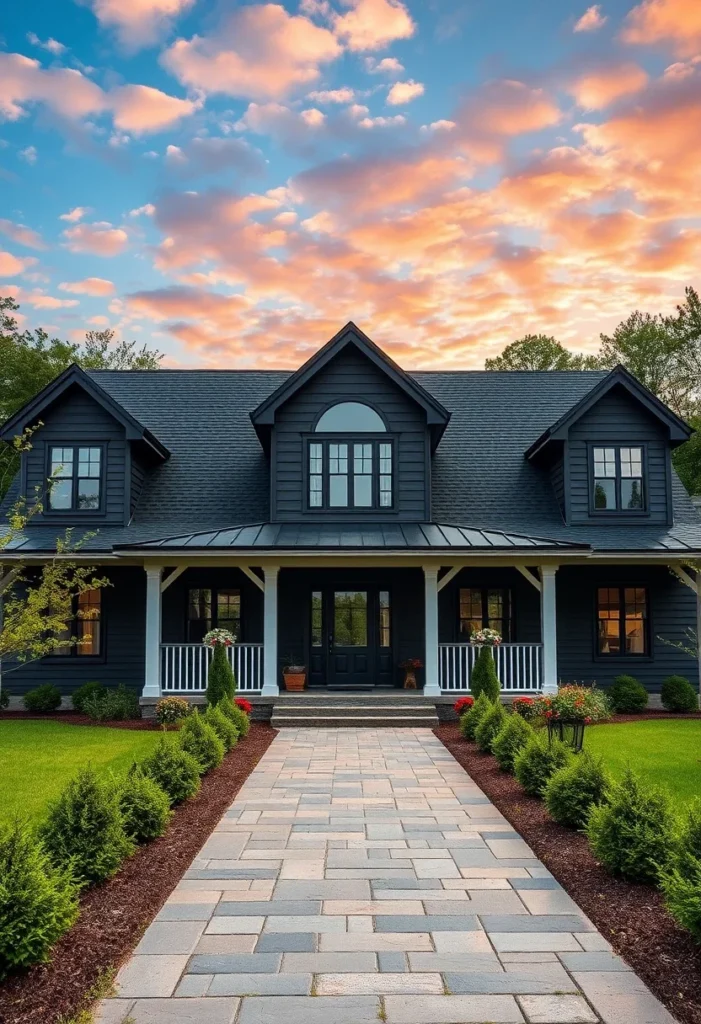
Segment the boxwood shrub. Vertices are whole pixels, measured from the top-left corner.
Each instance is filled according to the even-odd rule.
[[[23,700],[26,709],[32,712],[45,713],[49,713],[58,709],[61,703],[61,694],[58,688],[54,684],[46,683],[26,693]]]
[[[226,750],[231,750],[238,740],[238,731],[232,720],[222,711],[221,704],[210,706],[206,710],[204,717],[205,722],[212,727],[219,738],[222,742]]]
[[[179,735],[179,740],[183,750],[192,755],[200,766],[201,775],[222,763],[225,751],[224,745],[214,730],[196,710],[185,720]]]
[[[500,701],[491,704],[489,710],[485,713],[475,731],[475,739],[480,750],[485,753],[491,752],[493,742],[506,721],[506,713],[503,706]]]
[[[164,736],[151,754],[140,763],[142,770],[160,786],[168,795],[171,806],[194,796],[200,788],[200,777],[201,771],[199,762],[176,742]]]
[[[516,755],[514,761],[514,771],[517,779],[527,794],[536,797],[542,797],[547,783],[553,774],[570,763],[575,756],[569,747],[554,738],[551,745],[548,741],[547,734],[536,733]]]
[[[686,713],[696,711],[699,707],[697,693],[687,679],[678,675],[672,675],[664,679],[661,690],[661,702],[668,711]]]
[[[608,692],[608,696],[612,707],[615,712],[623,714],[641,713],[648,705],[648,693],[644,686],[634,677],[630,675],[623,674],[616,677]]]
[[[82,713],[86,713],[85,706],[86,701],[95,695],[100,696],[107,690],[102,682],[91,681],[85,683],[74,691],[72,695],[72,703],[74,710]]]
[[[524,747],[534,734],[533,728],[517,712],[506,715],[506,721],[492,742],[492,751],[501,769],[512,774],[514,770],[514,760],[517,753]]]
[[[0,980],[11,971],[47,961],[52,947],[78,918],[78,890],[65,866],[55,867],[28,824],[21,821],[13,824],[0,824]]]
[[[68,864],[77,883],[83,885],[102,881],[114,874],[124,859],[133,853],[134,845],[125,832],[115,787],[99,778],[91,766],[87,766],[67,785],[63,793],[49,808],[47,818],[40,828],[40,836],[54,865],[62,867]]]
[[[587,826],[587,834],[592,851],[596,857],[609,872],[633,882],[641,882],[654,885],[659,882],[660,872],[669,865],[675,846],[675,821],[669,795],[661,789],[647,785],[628,767],[620,780],[611,786],[607,803],[592,807]]]
[[[661,873],[661,882],[667,908],[680,925],[690,931],[697,942],[701,943],[701,800],[697,799],[689,808],[681,829],[678,846],[669,868]]]
[[[460,717],[459,726],[461,733],[463,737],[470,740],[474,740],[477,727],[486,713],[492,708],[492,701],[482,692],[477,698],[471,708]]]
[[[544,798],[548,812],[553,819],[561,824],[571,828],[582,829],[586,826],[591,807],[603,803],[610,782],[602,758],[595,757],[585,750],[568,764],[552,774],[544,789]]]
[[[150,841],[164,834],[171,816],[169,796],[156,781],[145,773],[140,765],[134,764],[119,788],[119,805],[125,831],[130,838],[138,844]]]

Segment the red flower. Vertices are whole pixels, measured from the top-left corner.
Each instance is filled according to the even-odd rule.
[[[549,710],[545,712],[545,717],[549,719],[550,718],[553,716],[553,712]]]
[[[474,698],[470,696],[466,696],[458,699],[454,705],[454,711],[460,716],[472,707],[474,703]]]
[[[244,698],[239,697],[235,699],[235,703],[237,707],[238,707],[248,715],[250,715],[253,709],[251,702]]]

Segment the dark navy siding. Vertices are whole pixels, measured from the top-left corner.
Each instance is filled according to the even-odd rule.
[[[663,524],[669,521],[669,443],[665,427],[620,387],[610,391],[587,413],[578,420],[569,431],[568,452],[570,499],[570,523],[600,522],[604,517],[590,514],[589,447],[594,444],[643,444],[646,453],[647,516],[616,517],[616,523],[626,522]]]
[[[642,682],[650,692],[658,692],[665,677],[671,674],[680,674],[687,677],[695,687],[698,682],[698,661],[666,644],[661,640],[688,641],[684,630],[695,621],[696,597],[690,589],[677,580],[666,567],[625,566],[605,567],[562,567],[557,574],[558,675],[561,682],[582,681],[608,687],[619,673],[632,674]],[[651,657],[596,657],[596,623],[595,604],[597,586],[626,585],[647,585],[650,608]]]
[[[555,461],[550,470],[550,479],[563,519],[566,519],[566,486],[565,481],[564,458],[560,457]]]
[[[318,417],[328,406],[338,401],[366,401],[382,414],[391,433],[397,436],[395,452],[395,511],[381,513],[383,519],[392,516],[403,520],[420,521],[429,518],[428,485],[428,464],[429,440],[423,411],[377,367],[354,349],[350,348],[341,353],[324,368],[293,398],[280,409],[276,418],[271,466],[273,507],[272,520],[298,520],[300,516],[330,520],[359,516],[357,509],[346,512],[309,512],[304,491],[306,435],[311,433]]]
[[[142,491],[147,472],[143,464],[136,454],[131,453],[130,463],[129,512],[130,518],[134,514]]]
[[[52,683],[59,687],[63,695],[68,696],[79,686],[88,681],[99,681],[110,686],[123,684],[140,693],[144,683],[145,635],[145,573],[142,567],[98,567],[95,575],[108,576],[112,585],[102,590],[103,619],[103,654],[98,658],[72,656],[49,657],[17,667],[7,663],[3,663],[3,685],[11,695],[21,695],[42,684]]]
[[[103,444],[105,463],[103,467],[103,511],[83,514],[74,511],[61,515],[53,512],[42,517],[53,522],[79,526],[83,523],[113,525],[123,525],[125,518],[125,497],[126,467],[128,453],[124,427],[79,387],[70,388],[63,398],[42,415],[43,425],[32,438],[32,448],[24,457],[24,468],[27,495],[32,495],[37,487],[42,494],[46,491],[48,447],[57,444]]]

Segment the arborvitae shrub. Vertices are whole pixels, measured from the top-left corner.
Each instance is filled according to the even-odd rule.
[[[144,843],[163,835],[172,815],[169,796],[154,779],[145,774],[141,766],[134,764],[121,785],[119,793],[119,804],[125,832],[136,843]]]
[[[528,795],[542,797],[546,784],[555,772],[570,763],[574,756],[570,748],[555,738],[550,745],[546,734],[537,732],[517,754],[514,760],[514,771],[517,779]]]
[[[491,749],[502,771],[513,773],[514,769],[514,759],[519,750],[523,748],[534,734],[533,728],[518,714],[512,713],[506,715],[506,721],[492,742]]]
[[[220,704],[208,707],[204,716],[205,722],[211,726],[224,745],[226,750],[230,750],[238,742],[238,730],[231,720],[224,712],[221,707],[223,700]]]
[[[588,751],[584,751],[569,764],[555,772],[547,782],[544,792],[544,799],[550,816],[557,822],[570,828],[583,829],[586,825],[592,806],[601,804],[605,798],[609,781],[602,758],[592,756]]]
[[[476,700],[483,692],[493,703],[500,698],[500,684],[496,670],[491,646],[484,646],[480,649],[470,676],[470,691]]]
[[[666,678],[663,682],[661,690],[661,702],[666,709],[673,712],[689,713],[698,710],[698,695],[687,679],[678,675],[673,675]]]
[[[661,882],[667,908],[680,925],[689,930],[696,940],[701,943],[701,800],[697,799],[689,808],[683,822],[677,848],[669,868],[661,873]]]
[[[609,872],[629,881],[658,884],[660,872],[669,865],[675,843],[675,822],[669,795],[660,789],[645,784],[629,767],[624,773],[620,781],[611,786],[607,802],[591,810],[587,826],[587,834],[592,851],[596,857]]]
[[[216,707],[232,722],[236,729],[240,738],[245,738],[250,730],[251,721],[249,715],[228,698],[224,698]]]
[[[62,794],[49,808],[47,818],[40,830],[40,836],[54,864],[58,866],[70,866],[75,880],[83,885],[102,881],[115,873],[124,859],[134,853],[134,845],[125,833],[115,787],[100,779],[89,765],[69,782]]]
[[[644,686],[633,676],[624,674],[616,677],[608,692],[608,697],[614,711],[623,714],[641,713],[648,705],[648,693]]]
[[[202,775],[222,763],[225,751],[224,745],[214,730],[195,709],[191,715],[186,719],[179,734],[179,740],[183,750],[192,755],[200,766]]]
[[[24,704],[27,710],[36,713],[49,713],[58,709],[61,703],[61,694],[58,688],[54,684],[46,683],[26,693],[24,697]]]
[[[72,695],[72,703],[74,710],[85,714],[85,702],[94,695],[102,695],[105,691],[105,686],[100,682],[87,682],[74,691]]]
[[[162,788],[169,798],[171,806],[194,796],[200,788],[200,764],[191,754],[187,752],[174,740],[169,739],[164,736],[151,754],[141,762],[141,769]]]
[[[14,969],[27,967],[48,960],[51,948],[78,918],[78,891],[66,867],[55,867],[28,824],[17,822],[11,825],[0,825],[0,980]]]
[[[207,680],[206,699],[209,705],[216,706],[225,696],[232,700],[235,692],[235,679],[227,654],[227,647],[222,644],[216,644],[213,649],[213,655],[209,667]]]
[[[492,744],[505,722],[506,718],[506,713],[501,703],[497,700],[490,708],[483,717],[476,729],[475,734],[475,738],[479,748],[482,752],[489,753],[492,749]]]
[[[491,709],[492,703],[487,696],[483,693],[476,699],[472,708],[460,717],[459,726],[462,735],[467,739],[474,740],[477,727],[486,713]]]

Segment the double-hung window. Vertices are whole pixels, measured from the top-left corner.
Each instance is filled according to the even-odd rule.
[[[239,640],[241,639],[241,593],[239,589],[190,588],[188,592],[187,619],[187,643],[201,643],[205,635],[213,628],[220,628],[228,630]]]
[[[469,587],[459,589],[459,628],[460,640],[467,641],[472,632],[484,628],[488,628],[498,631],[506,642],[511,641],[513,632],[512,609],[512,598],[510,589],[499,588]]]
[[[54,649],[51,656],[76,657],[96,657],[102,655],[102,589],[88,589],[72,598],[72,615],[65,632],[57,638],[61,640],[73,639],[77,641],[69,646],[62,646]]]
[[[649,652],[648,603],[648,593],[646,587],[632,586],[613,586],[597,588],[597,653],[601,656],[646,656]]]
[[[315,436],[308,441],[307,460],[308,490],[308,506],[310,510],[377,509],[392,509],[394,502],[394,450],[392,441],[386,437],[369,435],[386,435],[386,427],[380,415],[370,407],[358,402],[341,402],[327,409],[316,424],[315,435],[334,435],[329,437]]]
[[[48,508],[53,511],[97,511],[101,508],[102,474],[102,448],[95,446],[62,446],[50,446],[49,457],[50,461],[49,474]]]
[[[642,446],[594,446],[592,452],[593,476],[593,511],[638,512],[645,511],[644,462]]]

